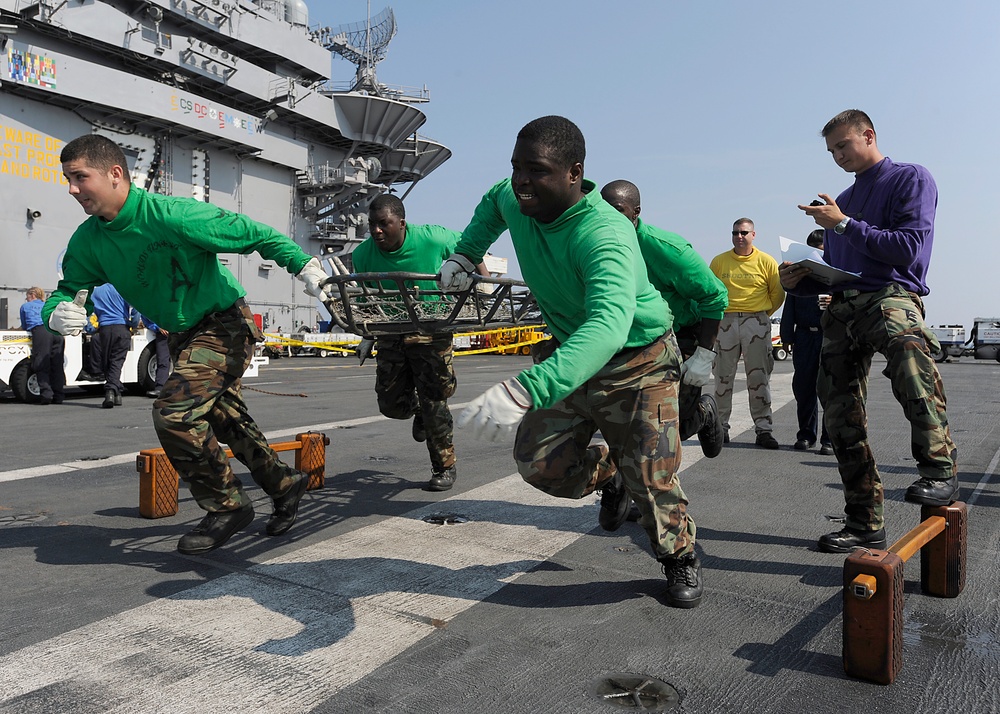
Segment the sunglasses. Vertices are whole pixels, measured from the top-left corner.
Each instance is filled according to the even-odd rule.
[[[753,231],[747,230],[733,230],[732,233],[733,237],[738,235],[744,237],[750,234]]]

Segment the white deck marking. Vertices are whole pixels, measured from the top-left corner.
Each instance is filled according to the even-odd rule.
[[[74,461],[61,464],[46,465],[0,472],[0,483],[5,482],[85,470],[132,462],[138,454],[138,449],[134,452],[110,456],[99,460]],[[264,435],[271,441],[310,431],[321,431],[359,426],[388,419],[383,416],[377,415],[355,419],[330,422],[268,432]],[[771,383],[772,397],[772,408],[776,411],[791,400],[791,374],[772,375]],[[739,418],[745,412],[734,399],[734,415],[731,421],[731,431],[735,435],[752,426],[752,422]],[[454,412],[465,407],[467,403],[453,403],[449,406]],[[149,444],[141,448],[156,448],[157,444]],[[705,388],[705,393],[711,393],[711,386]],[[743,374],[738,371],[737,380]]]
[[[595,498],[558,500],[527,486],[515,474],[409,513],[329,539],[157,601],[84,626],[0,658],[0,705],[46,687],[90,690],[101,695],[109,714],[232,711],[305,712],[378,668],[455,617],[582,537],[596,526]],[[422,516],[452,509],[473,519],[470,523],[442,526],[424,523]],[[775,410],[790,400],[790,390],[783,380],[772,386]],[[376,417],[306,427],[269,436],[372,422]],[[690,444],[685,448],[684,469],[702,459],[701,449]],[[749,415],[738,408],[732,431],[753,428]],[[73,461],[74,468],[108,464]]]
[[[395,517],[325,541],[126,612],[101,620],[0,658],[0,703],[49,686],[83,688],[102,692],[109,713],[245,711],[305,712],[385,663],[456,616],[581,537],[596,525],[595,499],[557,500],[525,485],[518,476],[510,476],[401,517]],[[460,525],[437,526],[420,521],[421,516],[450,509],[449,505],[474,520]]]

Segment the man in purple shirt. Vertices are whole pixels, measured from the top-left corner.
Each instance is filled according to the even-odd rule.
[[[821,322],[824,334],[818,382],[819,396],[845,490],[846,528],[818,539],[821,551],[843,553],[858,547],[886,549],[882,484],[868,440],[865,401],[872,356],[876,351],[886,356],[893,391],[911,425],[911,449],[916,458],[919,478],[906,492],[906,501],[933,506],[947,505],[957,499],[959,491],[954,443],[949,430],[943,385],[932,355],[940,345],[925,323],[922,297],[930,293],[925,281],[932,248],[937,189],[931,174],[919,164],[896,164],[879,152],[872,122],[864,112],[849,109],[832,118],[821,131],[829,151],[840,168],[855,174],[855,183],[835,199],[820,193],[823,205],[797,206],[825,230],[824,260],[832,266],[860,274],[857,279],[838,284]],[[779,274],[786,291],[803,296],[827,292],[829,288],[811,277],[809,268],[784,262]]]

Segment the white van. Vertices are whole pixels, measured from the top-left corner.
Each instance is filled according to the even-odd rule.
[[[36,402],[41,394],[30,362],[31,336],[28,331],[0,331],[0,392],[12,390],[16,398],[25,402]],[[121,380],[126,387],[142,393],[155,387],[157,360],[154,341],[155,333],[150,330],[144,330],[132,335],[132,345],[122,369]],[[103,382],[78,379],[84,369],[84,340],[82,335],[65,337],[64,366],[67,387],[91,387],[97,390],[103,387]],[[267,357],[254,357],[243,377],[257,377],[260,365],[268,363]]]

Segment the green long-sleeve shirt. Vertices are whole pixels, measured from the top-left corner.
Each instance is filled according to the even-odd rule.
[[[194,199],[152,194],[132,184],[125,203],[117,216],[110,222],[93,215],[79,226],[70,240],[63,259],[63,278],[42,308],[45,325],[58,302],[71,301],[80,289],[92,291],[95,285],[111,282],[128,303],[169,332],[182,331],[193,327],[208,314],[228,308],[247,292],[217,258],[218,253],[248,254],[255,252],[285,268],[292,274],[298,274],[311,257],[289,238],[276,230],[249,218]]]
[[[703,319],[721,320],[728,304],[728,292],[726,287],[712,272],[704,259],[694,249],[690,243],[678,234],[665,231],[638,219],[636,231],[641,253],[646,264],[649,280],[667,302],[673,315],[674,330],[699,323]]]
[[[461,233],[440,226],[430,225],[419,225],[407,222],[404,241],[396,251],[388,252],[381,250],[372,238],[368,238],[355,248],[351,255],[353,268],[355,273],[374,272],[410,272],[436,275],[443,261],[454,252]],[[436,281],[408,281],[418,283],[421,288],[436,289]]]
[[[669,307],[649,282],[632,224],[602,199],[593,181],[583,180],[584,198],[551,223],[541,223],[522,214],[508,178],[493,186],[481,200],[455,251],[479,264],[488,248],[505,230],[509,230],[523,278],[537,300],[545,321],[561,345],[549,359],[520,373],[517,378],[530,394],[535,408],[547,408],[570,394],[596,373],[621,349],[648,345],[672,327]]]

